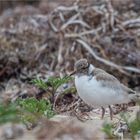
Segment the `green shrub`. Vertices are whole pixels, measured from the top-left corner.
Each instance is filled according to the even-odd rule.
[[[45,117],[49,119],[49,118],[53,117],[55,113],[51,110],[51,105],[49,101],[44,99],[38,100],[36,98],[32,97],[24,99],[19,98],[14,102],[10,102],[6,104],[0,104],[0,123],[11,122],[15,122],[24,121],[22,122],[30,121],[34,121],[40,117],[44,116]]]

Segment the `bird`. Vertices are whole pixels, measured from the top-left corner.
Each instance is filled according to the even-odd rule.
[[[101,107],[102,111],[102,114],[101,119],[103,119],[105,114],[105,108],[108,107],[109,107],[110,114],[110,118],[112,121],[113,117],[113,111],[111,107],[111,105],[129,103],[137,95],[135,91],[129,88],[123,84],[114,76],[108,73],[102,69],[98,68],[97,68],[92,64],[88,63],[87,59],[83,58],[75,62],[74,69],[75,69],[70,75],[70,76],[75,75],[75,86],[78,93],[80,97],[83,101],[91,106],[96,107]]]

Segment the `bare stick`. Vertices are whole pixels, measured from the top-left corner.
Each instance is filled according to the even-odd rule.
[[[96,55],[96,54],[91,48],[85,41],[81,39],[77,39],[76,41],[81,44],[82,44],[85,49],[88,50],[89,53],[92,54],[93,57],[97,60],[109,66],[113,67],[117,69],[123,73],[127,74],[125,75],[130,75],[125,71],[123,70],[125,70],[137,73],[140,73],[140,69],[138,69],[134,67],[124,66],[126,67],[118,65],[110,61],[104,59]]]

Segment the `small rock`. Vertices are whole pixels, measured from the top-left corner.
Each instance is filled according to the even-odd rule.
[[[25,128],[24,125],[20,124],[17,124],[9,123],[7,124],[6,124],[3,126],[1,136],[3,140],[14,139],[18,137],[19,137],[23,136]]]

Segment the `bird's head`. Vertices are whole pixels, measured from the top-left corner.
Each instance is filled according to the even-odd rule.
[[[80,74],[88,74],[90,65],[87,60],[88,59],[81,59],[77,61],[76,62],[74,66],[74,70],[75,68],[74,72],[73,72],[69,75],[72,75],[77,74],[75,75]]]

